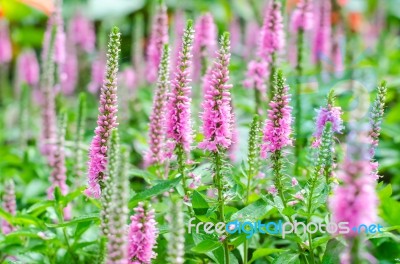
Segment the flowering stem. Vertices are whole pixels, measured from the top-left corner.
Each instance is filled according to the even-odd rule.
[[[274,182],[276,187],[278,191],[278,194],[281,199],[284,206],[286,209],[286,201],[283,193],[283,189],[282,176],[283,178],[282,171],[282,154],[281,150],[277,150],[271,154],[272,165],[272,169],[274,176]]]
[[[302,54],[303,50],[303,38],[304,32],[301,28],[298,32],[298,37],[297,61],[296,70],[297,74],[296,81],[296,86],[294,94],[295,100],[296,109],[295,124],[295,132],[297,139],[295,145],[295,154],[296,160],[294,170],[294,175],[299,175],[299,165],[300,157],[299,159],[300,150],[303,144],[301,130],[301,118],[302,114],[301,107],[301,81],[300,81],[302,73],[302,62],[303,58]]]
[[[223,175],[221,173],[222,166],[222,162],[220,154],[218,151],[214,151],[216,152],[212,152],[214,157],[214,163],[215,169],[214,167],[215,177],[215,184],[217,188],[218,192],[219,216],[220,223],[221,222],[225,223],[224,208],[224,203],[223,190],[222,179]],[[229,250],[227,241],[226,237],[223,242],[224,248],[225,259],[225,263],[228,264],[230,263],[229,258]]]
[[[178,171],[182,178],[182,184],[184,191],[184,196],[187,198],[189,198],[189,190],[187,187],[186,180],[186,172],[185,174],[186,167],[185,163],[186,161],[186,157],[185,152],[183,148],[182,144],[178,144],[176,147],[177,162],[178,166]]]

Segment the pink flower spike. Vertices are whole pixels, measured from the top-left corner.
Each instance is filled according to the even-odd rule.
[[[117,127],[117,113],[118,109],[117,104],[117,86],[116,79],[118,68],[118,62],[120,50],[120,35],[118,27],[114,27],[110,35],[109,48],[107,56],[106,78],[104,79],[103,86],[101,89],[99,112],[97,123],[98,125],[95,130],[95,136],[93,137],[89,151],[88,174],[88,188],[85,193],[95,198],[100,198],[101,192],[100,183],[104,180],[107,161],[107,148],[110,135],[113,128]]]
[[[203,124],[202,128],[204,135],[204,139],[198,146],[199,148],[215,152],[220,148],[227,149],[232,145],[232,122],[231,99],[230,88],[231,90],[232,85],[228,84],[229,78],[229,72],[228,68],[230,61],[230,48],[229,33],[224,33],[221,38],[220,43],[220,49],[217,54],[212,70],[208,88],[206,92],[202,106],[204,110],[202,117]]]
[[[12,49],[10,37],[9,33],[8,24],[2,19],[0,19],[0,62],[1,64],[10,62],[12,58]]]
[[[128,263],[132,264],[151,263],[151,260],[155,258],[156,254],[154,251],[158,234],[157,226],[156,228],[157,223],[154,218],[154,210],[150,210],[143,205],[143,203],[139,203],[137,207],[134,209],[135,215],[131,216],[131,223],[129,227],[128,242]]]
[[[168,43],[168,22],[167,9],[165,5],[162,1],[158,7],[154,19],[152,27],[152,31],[147,49],[147,57],[146,74],[147,72],[146,78],[149,83],[154,83],[157,79],[158,74],[159,66],[161,59],[163,45]]]
[[[292,108],[289,106],[290,96],[288,92],[289,87],[284,84],[284,81],[281,70],[280,72],[279,70],[275,77],[275,91],[274,96],[272,100],[269,104],[271,110],[268,110],[268,117],[266,121],[264,130],[263,143],[261,147],[261,158],[267,158],[267,153],[271,153],[280,150],[286,146],[292,145],[292,141],[290,135],[292,131],[291,127],[292,119],[291,112]]]

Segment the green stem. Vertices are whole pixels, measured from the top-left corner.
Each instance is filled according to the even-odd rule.
[[[184,195],[188,200],[190,194],[189,190],[187,186],[187,180],[185,170],[186,172],[186,163],[185,165],[186,159],[186,154],[181,144],[178,144],[176,148],[177,159],[178,167],[178,171],[182,178],[182,186],[184,191]],[[194,214],[192,209],[189,205],[188,207],[189,213],[193,216]]]
[[[318,175],[314,175],[314,177],[312,180],[310,191],[310,193],[308,197],[307,208],[307,225],[310,223],[312,210],[312,204],[314,191],[316,182],[317,182],[317,178],[315,177]],[[314,259],[315,259],[313,250],[314,251],[312,243],[312,234],[310,233],[308,233],[309,246],[309,250],[311,258],[311,263],[314,263]]]
[[[304,33],[303,30],[299,30],[298,35],[297,63],[296,68],[296,76],[295,101],[296,116],[295,119],[295,132],[297,139],[295,145],[295,156],[296,158],[294,170],[294,175],[298,176],[299,172],[300,150],[303,144],[301,129],[302,108],[301,101],[301,85],[302,65],[303,55],[302,57],[303,47],[303,37]]]
[[[216,152],[213,152],[214,156],[215,168],[215,180],[216,186],[218,190],[219,217],[220,222],[221,222],[225,223],[224,208],[224,203],[223,190],[222,181],[221,166],[222,166],[220,154],[217,150]],[[225,263],[228,264],[230,263],[229,256],[229,250],[228,246],[227,239],[226,237],[223,242],[224,247]]]
[[[260,95],[261,97],[260,91],[256,88],[254,87],[255,104],[255,114],[260,114],[261,104],[261,100]]]
[[[273,52],[271,56],[271,60],[270,67],[271,67],[268,84],[268,100],[271,101],[273,97],[274,93],[273,88],[274,90],[273,83],[274,77],[276,69],[275,66],[276,54],[274,53]]]

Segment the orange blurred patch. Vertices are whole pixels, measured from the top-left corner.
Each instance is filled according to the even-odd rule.
[[[357,32],[361,29],[362,21],[362,14],[359,12],[350,12],[348,16],[349,25],[351,30],[355,32]]]
[[[346,5],[348,1],[346,0],[337,0],[337,3],[341,6],[345,6]]]
[[[54,5],[52,0],[17,0],[27,5],[39,10],[48,15],[50,15],[54,10]]]

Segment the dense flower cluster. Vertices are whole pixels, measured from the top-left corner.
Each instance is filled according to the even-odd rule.
[[[4,20],[0,19],[0,63],[7,63],[11,61],[12,55],[12,50],[10,38],[9,34],[8,25]]]
[[[178,65],[175,72],[175,76],[171,83],[171,91],[169,94],[169,99],[167,107],[167,123],[166,121],[167,137],[171,143],[169,146],[171,152],[175,149],[176,145],[181,145],[185,152],[189,152],[192,141],[191,112],[191,87],[189,84],[191,80],[190,77],[191,68],[192,48],[194,29],[193,31],[192,21],[188,21],[186,29],[183,36],[182,49],[180,53]]]
[[[166,104],[167,100],[165,99],[169,91],[169,49],[168,45],[165,45],[163,51],[161,63],[159,70],[159,78],[156,91],[155,96],[153,100],[153,107],[152,112],[150,116],[149,135],[149,149],[145,157],[145,165],[150,165],[156,163],[161,164],[165,157],[165,118]]]
[[[156,226],[156,222],[154,219],[154,210],[147,207],[145,207],[143,203],[139,203],[139,205],[135,209],[135,215],[131,216],[131,223],[129,227],[128,244],[128,256],[130,264],[145,264],[150,263],[152,259],[156,258],[156,253],[154,252],[154,248],[156,244],[156,239],[158,235],[158,230]]]
[[[293,12],[291,19],[291,28],[292,32],[296,32],[300,30],[306,31],[311,29],[312,28],[313,16],[311,2],[311,0],[301,0],[297,2],[297,6],[295,10]]]
[[[11,215],[15,215],[16,211],[16,204],[15,189],[13,180],[9,180],[5,182],[4,188],[3,201],[2,206],[6,212],[10,213]],[[7,234],[13,231],[14,227],[9,223],[5,220],[0,220],[1,224],[1,230],[3,234]]]
[[[36,55],[34,51],[32,50],[27,50],[22,53],[21,54],[18,58],[17,67],[18,65],[18,76],[19,80],[17,80],[21,83],[24,83],[32,87],[36,87],[39,81],[39,72],[40,70]]]
[[[284,147],[292,144],[292,139],[291,141],[290,135],[292,131],[291,127],[292,119],[291,110],[293,109],[289,106],[290,96],[288,93],[289,87],[284,84],[284,81],[281,70],[275,76],[275,90],[273,98],[269,104],[270,108],[268,111],[268,118],[266,121],[264,130],[263,143],[261,149],[261,157],[266,158],[267,153],[271,153],[280,150]]]
[[[93,23],[79,12],[77,12],[72,19],[69,26],[69,34],[71,37],[72,42],[83,50],[87,52],[92,52],[95,47],[96,37]]]
[[[331,1],[327,0],[321,0],[323,1],[318,1],[318,5],[315,6],[317,13],[316,19],[317,23],[314,30],[314,33],[312,49],[312,58],[315,63],[320,62],[324,57],[327,58],[330,51],[331,23],[331,18],[330,14],[331,10]]]
[[[229,91],[232,87],[232,85],[228,84],[229,78],[229,72],[228,68],[230,61],[230,47],[229,32],[222,35],[220,42],[220,49],[218,53],[211,72],[211,77],[209,82],[209,86],[204,97],[204,101],[202,105],[204,110],[202,114],[204,139],[199,145],[199,148],[215,152],[220,148],[228,149],[232,143],[232,127],[231,96]]]
[[[118,28],[114,27],[110,35],[110,39],[109,48],[107,56],[107,61],[106,76],[101,90],[100,99],[99,114],[97,123],[98,125],[95,130],[95,134],[90,147],[88,169],[88,188],[86,192],[87,195],[99,198],[101,194],[100,184],[103,179],[107,161],[107,152],[108,140],[110,136],[111,130],[117,126],[117,86],[116,79],[118,68],[118,62],[120,50],[120,34]]]

